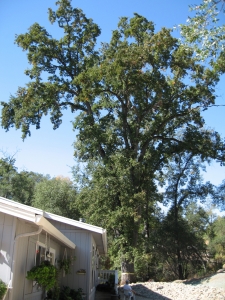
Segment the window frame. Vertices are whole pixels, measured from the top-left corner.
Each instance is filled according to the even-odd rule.
[[[54,248],[50,247],[51,248],[47,248],[45,244],[41,242],[38,241],[36,245],[35,262],[35,266],[37,266],[41,264],[41,262],[46,260],[50,261],[52,265],[55,265],[55,252],[56,252]],[[44,253],[44,259],[41,259],[41,253]],[[53,256],[47,257],[48,253],[47,255],[48,252]],[[39,260],[38,264],[37,261],[37,260]],[[38,248],[37,250],[37,246],[38,244]]]

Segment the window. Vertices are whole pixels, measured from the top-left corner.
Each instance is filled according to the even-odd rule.
[[[55,263],[55,249],[49,248],[50,249],[46,249],[46,245],[42,244],[43,243],[38,242],[38,246],[36,248],[36,255],[35,260],[36,266],[39,266],[43,261],[48,260],[53,266]]]

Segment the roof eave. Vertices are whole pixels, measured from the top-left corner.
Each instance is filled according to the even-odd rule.
[[[44,230],[52,236],[56,238],[59,241],[68,247],[72,249],[75,249],[76,245],[71,241],[64,235],[55,227],[47,220],[42,216],[41,215],[37,215],[35,218],[35,223],[40,226],[42,226]]]

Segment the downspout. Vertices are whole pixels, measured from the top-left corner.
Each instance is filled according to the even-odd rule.
[[[28,233],[23,233],[16,236],[14,240],[14,244],[19,238],[24,237],[31,236],[39,234],[43,229],[43,226],[39,226],[39,229],[37,231]]]
[[[13,260],[13,264],[11,274],[11,281],[10,279],[11,286],[9,286],[10,291],[9,296],[9,300],[12,300],[13,292],[13,275],[15,271],[15,265],[16,265],[15,261],[17,250],[17,242],[19,238],[29,237],[31,236],[40,234],[43,229],[43,226],[39,226],[38,230],[34,232],[27,233],[23,233],[16,236],[14,240],[14,245]]]

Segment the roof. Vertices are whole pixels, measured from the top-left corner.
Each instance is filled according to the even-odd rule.
[[[49,219],[73,226],[91,232],[98,248],[100,254],[106,254],[107,252],[107,234],[106,229],[104,229],[101,227],[96,226],[83,222],[71,219],[61,216],[46,212],[43,213],[45,213],[44,216]]]
[[[0,211],[14,216],[34,223],[38,225],[42,225],[47,232],[52,235],[59,240],[59,236],[61,238],[61,242],[66,243],[68,247],[75,248],[75,245],[57,229],[50,223],[47,219],[56,221],[76,227],[91,232],[96,242],[100,254],[104,254],[107,253],[107,235],[106,230],[100,227],[96,226],[57,215],[43,211],[43,210],[29,206],[1,197],[0,198]]]

